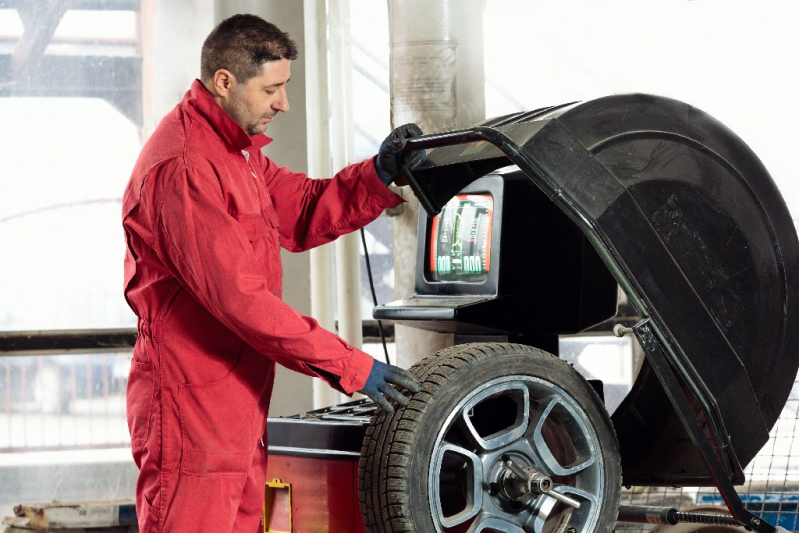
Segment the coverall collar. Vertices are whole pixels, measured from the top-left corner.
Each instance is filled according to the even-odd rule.
[[[184,104],[187,110],[198,118],[205,126],[218,135],[223,142],[233,150],[238,151],[254,149],[259,149],[270,143],[273,140],[264,134],[258,134],[251,137],[223,110],[199,79],[195,79],[189,91],[184,98]]]

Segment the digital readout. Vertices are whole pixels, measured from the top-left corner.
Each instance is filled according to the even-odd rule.
[[[429,272],[433,281],[454,281],[477,282],[483,281],[487,278],[490,267],[490,258],[491,230],[493,215],[493,198],[486,194],[465,194],[456,196],[449,201],[439,214],[433,217],[430,234]]]

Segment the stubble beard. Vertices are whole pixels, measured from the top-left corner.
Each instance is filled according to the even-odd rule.
[[[252,116],[252,112],[247,107],[241,95],[240,87],[233,90],[232,98],[228,102],[227,108],[223,108],[230,117],[245,130],[248,135],[252,136],[266,132],[266,125],[260,125],[261,116],[256,118]]]

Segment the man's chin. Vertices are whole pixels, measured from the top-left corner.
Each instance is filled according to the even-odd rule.
[[[251,137],[252,136],[265,133],[266,129],[267,129],[267,125],[258,125],[252,127],[248,129],[248,133]]]

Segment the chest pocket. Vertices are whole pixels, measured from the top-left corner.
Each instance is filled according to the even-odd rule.
[[[240,214],[236,218],[247,236],[263,275],[266,279],[269,291],[280,297],[282,292],[282,268],[279,247],[279,238],[276,224],[272,224],[271,217],[266,213],[262,214]],[[274,220],[278,217],[272,208]]]
[[[261,205],[263,205],[264,217],[269,225],[277,232],[280,230],[280,220],[277,215],[277,212],[274,205],[272,205],[272,199],[269,195],[269,190],[268,191],[265,185],[259,192],[261,195]]]

